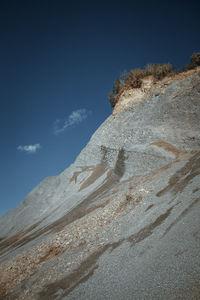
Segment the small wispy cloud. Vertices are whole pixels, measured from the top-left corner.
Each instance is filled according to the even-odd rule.
[[[79,110],[72,111],[72,112],[67,118],[63,120],[57,119],[54,124],[54,133],[57,134],[58,134],[64,131],[69,127],[80,124],[83,121],[91,114],[91,111],[89,111],[86,109],[77,109]]]
[[[26,146],[19,145],[17,148],[17,150],[22,151],[24,151],[28,153],[35,153],[39,148],[40,150],[41,146],[40,144],[36,144],[32,145],[24,145]]]

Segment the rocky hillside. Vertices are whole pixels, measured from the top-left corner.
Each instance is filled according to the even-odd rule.
[[[200,299],[200,124],[200,68],[195,69],[155,83],[150,78],[144,82],[140,89],[125,91],[118,102],[113,113],[98,129],[72,165],[58,176],[47,178],[40,184],[22,201],[18,207],[0,219],[0,299],[110,299]]]

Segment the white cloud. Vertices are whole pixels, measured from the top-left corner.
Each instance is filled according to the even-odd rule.
[[[40,150],[41,146],[40,144],[35,144],[33,145],[24,145],[26,146],[19,145],[17,148],[17,150],[24,151],[28,153],[35,153],[39,148]]]
[[[77,125],[86,119],[90,113],[92,112],[85,109],[77,109],[79,110],[72,111],[72,112],[65,120],[61,120],[57,119],[54,124],[54,133],[57,134],[61,133],[69,127],[75,125]]]

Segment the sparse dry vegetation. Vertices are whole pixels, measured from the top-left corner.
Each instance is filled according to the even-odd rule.
[[[134,69],[130,71],[124,80],[124,81],[126,85],[135,86],[135,88],[137,88],[141,87],[141,86],[142,81],[140,80],[146,77],[150,74],[148,70],[138,69],[139,68],[135,69]]]
[[[176,72],[175,71],[170,63],[166,64],[148,64],[146,67],[149,72],[149,74],[153,76],[155,80],[160,80],[169,75],[171,75]]]
[[[140,69],[138,68],[130,70],[130,72],[122,72],[124,73],[120,76],[121,77],[116,79],[114,83],[113,88],[108,97],[112,107],[115,107],[122,93],[126,90],[138,88],[141,88],[142,84],[142,79],[147,78],[145,77],[152,76],[155,82],[161,80],[167,76],[171,76],[188,70],[193,69],[200,65],[200,52],[197,52],[192,54],[190,58],[190,63],[184,67],[183,67],[181,71],[176,70],[170,63],[164,64],[147,64],[145,68],[146,69]]]
[[[118,95],[119,95],[121,90],[123,87],[123,81],[120,77],[119,79],[117,78],[114,83],[113,88],[114,89],[110,92],[109,96],[109,100],[113,108],[115,106],[118,100],[117,94]]]
[[[193,53],[191,57],[191,63],[192,63],[194,67],[199,66],[200,66],[200,52],[196,52],[198,53]]]
[[[188,70],[196,68],[198,66],[200,66],[200,52],[195,52],[197,53],[193,53],[190,58],[190,63],[186,66],[186,70]]]

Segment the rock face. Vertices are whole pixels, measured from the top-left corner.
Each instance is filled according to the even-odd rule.
[[[148,89],[139,92],[133,90],[122,96],[113,113],[98,129],[72,165],[58,176],[47,178],[32,191],[20,204],[17,208],[0,219],[0,299],[149,299],[200,299],[200,135],[200,68],[172,78],[168,78],[158,83],[147,82]]]

